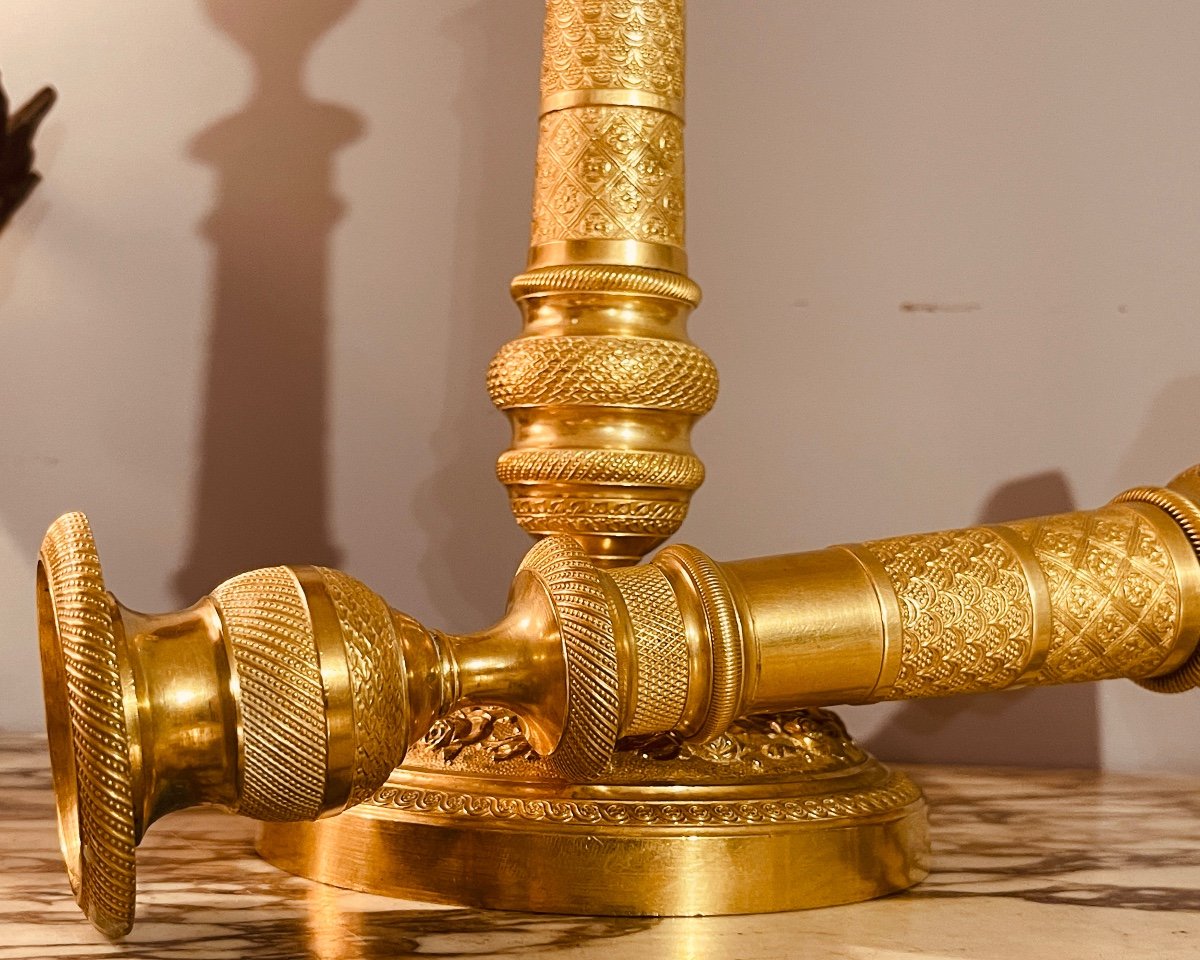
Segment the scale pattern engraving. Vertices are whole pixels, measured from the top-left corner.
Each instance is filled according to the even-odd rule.
[[[684,162],[682,121],[676,116],[653,109],[624,106],[589,106],[556,111],[541,118],[537,151],[531,244],[578,240],[632,240],[683,247],[684,241]]]
[[[78,903],[88,918],[113,937],[125,934],[134,920],[135,876],[132,775],[124,718],[119,670],[105,586],[91,528],[83,514],[71,513],[58,518],[48,531],[40,549],[52,594],[69,701],[79,805],[79,841],[83,855]]]
[[[984,527],[876,541],[863,545],[881,561],[899,600],[903,630],[901,667],[892,688],[877,693],[879,699],[911,698],[1006,688],[1020,677],[1033,652],[1033,606],[1029,586],[1015,551],[995,532]]]
[[[314,820],[320,813],[324,791],[326,764],[325,708],[316,642],[304,597],[293,574],[284,566],[243,573],[221,585],[211,594],[220,611],[230,640],[241,693],[244,740],[244,767],[239,812],[254,819],[280,821]]]
[[[689,659],[683,619],[673,590],[664,573],[657,567],[648,565],[614,569],[610,573],[623,598],[632,624],[636,659],[636,700],[627,732],[630,736],[674,729],[683,713],[688,693]]]
[[[488,366],[487,385],[493,404],[502,411],[518,407],[557,405],[620,406],[702,415],[714,405],[719,387],[717,369],[705,352],[690,343],[644,337],[599,336],[522,337],[504,344]]]
[[[684,51],[684,17],[682,0],[548,0],[543,40],[541,91],[543,96],[567,90],[596,89],[633,89],[676,99],[683,97]]]
[[[1128,506],[1110,506],[1097,511],[1056,516],[1005,524],[1031,543],[1050,590],[1052,602],[1053,639],[1039,675],[1043,683],[1062,683],[1118,677],[1145,677],[1164,661],[1178,633],[1180,596],[1170,552],[1152,524]]]
[[[405,709],[405,683],[401,653],[388,606],[380,597],[359,581],[337,570],[319,567],[339,619],[350,669],[355,729],[355,767],[349,799],[350,806],[360,803],[384,782],[402,754],[402,742],[408,734],[409,721]]]

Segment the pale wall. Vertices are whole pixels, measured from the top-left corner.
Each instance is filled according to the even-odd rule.
[[[481,385],[486,358],[518,328],[505,283],[522,265],[533,151],[540,10],[536,0],[223,0],[210,4],[153,0],[6,0],[0,10],[0,65],[15,100],[52,81],[62,95],[39,141],[45,182],[0,240],[0,430],[0,727],[40,727],[31,565],[43,528],[60,511],[82,507],[94,519],[110,585],[134,607],[170,608],[249,564],[337,561],[418,617],[449,628],[476,627],[500,609],[508,578],[525,546],[490,469],[507,436]],[[692,329],[722,370],[721,402],[695,434],[709,472],[685,537],[726,559],[1096,503],[1135,481],[1162,481],[1200,456],[1200,359],[1195,329],[1200,255],[1200,4],[1141,0],[862,3],[693,1],[690,20],[689,221],[693,273],[707,293]],[[1199,769],[1200,695],[1164,699],[1121,684],[847,712],[886,756]],[[913,301],[945,308],[928,314],[901,309]]]

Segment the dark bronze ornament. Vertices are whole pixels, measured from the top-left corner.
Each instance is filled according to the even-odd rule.
[[[35,133],[57,98],[56,91],[50,87],[44,87],[10,116],[8,99],[2,87],[0,87],[0,152],[0,228],[4,227],[42,178],[33,169],[34,157],[33,140]]]

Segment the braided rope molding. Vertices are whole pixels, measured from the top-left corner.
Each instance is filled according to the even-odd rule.
[[[707,713],[699,728],[688,740],[692,742],[701,743],[713,740],[725,733],[739,713],[744,675],[744,655],[741,631],[731,594],[718,565],[698,549],[687,545],[678,544],[667,548],[658,554],[653,563],[661,567],[664,561],[678,563],[691,581],[701,604],[706,634],[710,641],[712,652],[712,681]]]
[[[237,812],[255,819],[273,821],[315,820],[321,812],[327,770],[327,750],[323,688],[316,642],[304,594],[289,568],[281,566],[243,573],[219,586],[211,595],[220,610],[228,635],[241,694],[243,737],[243,779]]]
[[[674,729],[685,711],[689,684],[689,653],[684,623],[673,588],[661,569],[651,564],[612,569],[609,575],[619,590],[632,624],[636,662],[636,697],[625,737]]]
[[[692,491],[701,485],[705,476],[704,464],[697,457],[684,454],[598,449],[528,449],[507,451],[499,457],[496,466],[497,477],[504,485],[561,482],[668,487],[672,489]]]
[[[509,505],[518,524],[532,534],[561,533],[596,533],[618,535],[650,535],[666,537],[674,533],[686,517],[688,506],[687,502],[647,500],[552,497],[526,497],[514,492]]]
[[[1200,558],[1200,511],[1188,498],[1177,492],[1166,488],[1145,486],[1132,488],[1120,494],[1111,501],[1112,504],[1139,502],[1155,506],[1170,515],[1182,529],[1193,549]]]
[[[559,622],[567,668],[567,708],[562,737],[556,750],[547,758],[552,768],[563,778],[578,782],[596,779],[609,764],[618,737],[620,708],[615,630],[609,604],[598,572],[576,541],[567,536],[553,536],[538,542],[525,558],[519,569],[533,573],[548,591]]]
[[[668,271],[629,266],[581,265],[562,265],[549,267],[520,274],[511,281],[510,288],[512,298],[517,301],[533,296],[552,293],[605,293],[622,296],[637,295],[658,297],[682,302],[696,308],[701,300],[701,290],[698,284],[687,276]]]
[[[1111,503],[1145,503],[1156,507],[1167,513],[1181,528],[1200,560],[1200,511],[1190,499],[1176,491],[1165,488],[1144,486],[1130,489],[1118,495]],[[1145,689],[1159,693],[1182,693],[1200,687],[1200,643],[1183,664],[1173,671],[1163,676],[1138,678],[1134,682]]]
[[[77,512],[60,516],[48,530],[39,552],[48,580],[64,668],[77,792],[81,874],[76,896],[81,909],[97,927],[113,938],[127,933],[133,924],[136,897],[135,838],[132,775],[114,630],[95,541],[86,516]]]
[[[541,799],[386,785],[369,800],[373,806],[425,815],[430,814],[474,820],[485,819],[571,825],[623,825],[635,827],[691,827],[822,822],[891,814],[922,800],[922,793],[906,774],[890,771],[887,780],[876,786],[824,796],[803,798],[660,802],[609,800]]]
[[[326,585],[340,624],[350,669],[355,739],[355,766],[347,806],[353,806],[365,800],[383,783],[403,755],[410,721],[406,709],[406,677],[402,667],[403,657],[388,605],[375,593],[358,580],[338,570],[320,567],[319,571]]]
[[[645,337],[597,335],[575,336],[525,337],[504,343],[491,362],[487,374],[487,388],[495,407],[504,410],[520,407],[555,406],[611,406],[657,409],[700,416],[708,412],[716,401],[719,384],[717,369],[708,355],[691,343]]]

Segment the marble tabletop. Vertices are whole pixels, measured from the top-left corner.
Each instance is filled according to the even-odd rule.
[[[934,850],[933,874],[910,892],[862,904],[786,914],[705,918],[639,919],[547,916],[481,911],[401,901],[334,889],[284,874],[255,857],[252,847],[253,823],[213,811],[188,811],[157,824],[139,851],[139,921],[126,941],[110,943],[88,925],[73,902],[57,849],[45,744],[29,738],[0,738],[0,959],[89,957],[221,960],[225,958],[544,957],[760,958],[961,958],[1006,960],[1200,957],[1200,779],[1007,769],[911,768],[930,800]]]

